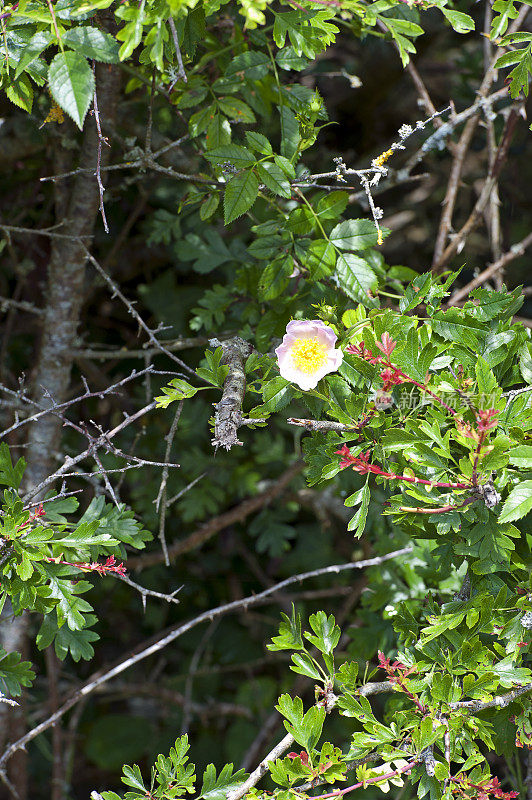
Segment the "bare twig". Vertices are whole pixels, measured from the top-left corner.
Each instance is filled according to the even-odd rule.
[[[178,604],[179,600],[174,596],[180,591],[182,587],[180,587],[170,594],[166,594],[158,592],[157,591],[148,589],[133,581],[126,575],[122,575],[118,573],[110,573],[111,576],[125,583],[136,590],[141,595],[144,612],[146,609],[146,597],[152,597],[163,600],[166,602],[171,603]]]
[[[518,119],[519,113],[513,108],[509,114],[494,161],[492,170],[489,172],[477,201],[470,215],[458,233],[453,236],[452,240],[445,249],[438,260],[433,264],[433,269],[437,271],[444,267],[448,261],[460,248],[471,231],[476,225],[491,196],[494,187],[507,155],[508,150]]]
[[[532,232],[518,243],[513,246],[495,262],[490,265],[480,273],[465,286],[456,291],[451,297],[446,305],[450,306],[454,306],[463,300],[475,289],[492,278],[509,263],[515,259],[523,255],[528,247],[532,246]]]
[[[168,464],[170,461],[170,455],[173,442],[181,414],[184,401],[180,400],[172,424],[169,431],[165,437],[167,444],[165,456],[165,462],[167,462],[163,468],[160,486],[157,497],[154,502],[157,510],[160,516],[159,523],[159,537],[166,567],[170,565],[167,545],[165,537],[165,527],[167,504],[167,483],[169,471]]]
[[[11,426],[0,433],[0,437],[5,437],[22,426],[31,423],[35,422],[45,415],[52,414],[59,416],[66,410],[76,404],[88,399],[97,397],[102,398],[107,395],[116,393],[116,390],[133,380],[137,379],[149,371],[153,371],[151,366],[146,369],[138,371],[134,370],[126,377],[104,389],[92,392],[87,389],[85,393],[62,403],[53,403],[50,407],[44,408],[32,415],[19,420]],[[24,392],[19,389],[18,391],[10,389],[0,384],[0,390],[17,399],[40,409],[40,404],[27,396]]]
[[[178,65],[178,79],[179,79],[186,83],[187,82],[187,78],[183,63],[181,51],[180,50],[179,41],[175,24],[173,17],[169,17],[168,22],[171,32],[177,59]]]
[[[109,234],[109,229],[106,216],[104,204],[104,188],[101,177],[102,144],[110,145],[108,138],[102,135],[101,123],[98,106],[97,93],[96,85],[93,100],[93,108],[95,121],[98,135],[97,160],[95,175],[97,180],[100,200],[99,206],[105,232]],[[95,67],[93,61],[93,71],[95,74]]]
[[[355,423],[352,425],[326,420],[319,420],[295,418],[288,418],[287,422],[291,425],[302,427],[309,431],[335,431],[340,433],[348,431],[356,431],[357,427]]]
[[[241,521],[254,512],[271,502],[284,491],[296,475],[300,473],[304,466],[303,461],[298,461],[287,470],[267,489],[254,497],[248,498],[234,508],[210,520],[197,529],[184,539],[173,543],[168,549],[168,555],[171,561],[183,554],[199,547],[221,530],[237,522]],[[154,552],[132,558],[128,560],[128,567],[132,569],[148,567],[160,563],[164,560],[161,552]]]
[[[184,362],[168,350],[156,337],[154,332],[144,321],[134,307],[132,302],[128,300],[117,285],[93,256],[87,248],[83,246],[86,254],[87,258],[107,284],[112,289],[112,296],[117,296],[125,306],[130,314],[147,335],[150,341],[158,350],[166,355],[172,360],[177,363],[184,369],[191,374],[195,375],[195,372]]]

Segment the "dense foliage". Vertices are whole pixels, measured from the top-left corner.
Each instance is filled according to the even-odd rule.
[[[497,0],[493,6],[428,0],[301,0],[288,3],[157,0],[22,0],[0,4],[1,186],[3,324],[0,581],[1,779],[11,796],[145,800],[193,796],[198,800],[325,798],[350,794],[439,799],[532,797],[531,722],[532,347],[521,258],[531,242],[526,189],[530,134],[522,121],[532,66],[532,34],[527,29],[528,4]],[[411,59],[427,47],[457,67],[449,85],[431,95]],[[392,75],[411,78],[421,100],[404,107]],[[353,129],[349,104],[369,86]],[[383,118],[386,91],[392,124]]]

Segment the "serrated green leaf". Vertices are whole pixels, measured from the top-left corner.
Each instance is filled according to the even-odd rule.
[[[76,26],[66,31],[62,37],[62,43],[78,53],[87,58],[106,63],[119,63],[119,45],[112,35],[96,28],[89,26]]]
[[[270,66],[270,60],[268,56],[256,50],[251,50],[236,56],[235,56],[227,68],[225,74],[226,78],[234,78],[240,75],[248,80],[256,80],[265,76],[269,70]]]
[[[515,466],[527,468],[532,468],[532,445],[521,445],[511,449],[509,456],[509,463]]]
[[[214,165],[219,166],[227,162],[231,164],[239,169],[251,166],[255,163],[255,159],[250,150],[240,145],[229,144],[207,151],[203,156]]]
[[[378,235],[375,225],[372,220],[364,219],[350,219],[342,222],[335,226],[331,232],[330,237],[331,242],[338,248],[348,250],[363,250],[377,245]]]
[[[253,131],[245,131],[246,140],[251,149],[263,155],[269,155],[273,154],[273,149],[267,137],[260,133]]]
[[[377,279],[375,274],[367,262],[358,256],[350,253],[338,255],[336,266],[336,275],[341,289],[352,299],[365,305],[376,306],[378,302],[369,296],[369,292],[376,288],[377,283]]]
[[[48,78],[50,89],[55,100],[62,109],[71,117],[78,127],[82,130],[84,120],[93,98],[95,86],[93,71],[84,57],[75,52],[68,51],[58,53],[51,62],[48,73]]]
[[[357,511],[348,524],[348,531],[354,531],[354,537],[359,538],[363,534],[366,522],[370,499],[370,491],[368,483],[367,481],[361,492],[360,506]]]
[[[532,508],[532,480],[523,482],[514,488],[506,500],[499,516],[499,523],[509,522],[517,520],[527,515]]]
[[[272,162],[264,162],[257,165],[257,169],[259,177],[266,186],[271,191],[275,194],[288,199],[291,197],[291,188],[289,182],[281,168],[276,164]]]
[[[440,9],[451,25],[456,32],[462,34],[468,33],[475,29],[475,24],[473,19],[467,14],[445,7],[441,7]]]
[[[249,170],[236,175],[228,182],[224,195],[224,221],[227,226],[236,219],[248,211],[253,205],[258,195],[259,187],[259,182],[254,172]]]
[[[29,77],[24,74],[19,77],[9,82],[5,89],[6,94],[9,100],[15,105],[29,113],[32,109],[33,101],[33,89]]]

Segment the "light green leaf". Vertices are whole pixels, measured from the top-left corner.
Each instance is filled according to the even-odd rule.
[[[76,26],[66,31],[63,35],[62,39],[63,43],[76,52],[87,58],[106,63],[118,63],[119,59],[119,45],[111,34],[105,32],[90,26]]]
[[[532,468],[532,446],[528,445],[521,445],[511,450],[509,457],[509,463],[515,466],[528,468]]]
[[[499,523],[509,522],[517,520],[527,515],[532,508],[532,479],[521,483],[513,489],[505,502],[499,518]]]
[[[62,109],[70,116],[81,130],[94,94],[95,84],[93,72],[86,59],[77,53],[68,51],[58,53],[52,61],[49,68],[48,77],[50,89],[55,100]]]
[[[338,248],[348,250],[362,250],[377,245],[378,235],[375,225],[372,220],[364,219],[350,219],[339,223],[332,231],[330,235],[331,242]]]
[[[469,32],[475,29],[475,24],[473,19],[468,14],[444,7],[440,9],[453,28],[457,33],[464,34]]]
[[[15,73],[16,78],[29,67],[42,52],[49,46],[54,37],[47,31],[37,31],[32,37],[24,49],[18,61]]]
[[[20,77],[15,79],[8,84],[5,90],[7,96],[12,103],[26,111],[31,112],[33,101],[33,89],[30,80],[27,75],[21,75]]]
[[[259,177],[270,191],[287,199],[291,198],[291,189],[290,184],[281,168],[276,164],[272,162],[265,162],[258,165],[257,169]]]
[[[227,184],[224,196],[224,220],[226,225],[228,225],[247,211],[252,207],[257,197],[259,188],[259,183],[257,178],[253,171],[246,171],[234,176]]]
[[[354,536],[358,538],[363,534],[366,522],[370,499],[370,490],[367,480],[365,486],[360,491],[359,498],[357,498],[357,502],[360,506],[348,525],[348,531],[354,531]]]
[[[369,297],[368,292],[376,287],[377,283],[377,278],[368,263],[360,257],[347,253],[339,256],[336,265],[336,273],[338,280],[340,286],[347,295],[357,302],[363,303],[367,305],[377,305],[376,301]]]

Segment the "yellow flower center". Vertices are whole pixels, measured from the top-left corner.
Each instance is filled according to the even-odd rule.
[[[312,338],[300,338],[296,340],[292,346],[291,353],[292,362],[295,368],[306,373],[312,373],[318,370],[327,361],[328,355],[328,350],[327,345],[322,342],[316,337]]]

